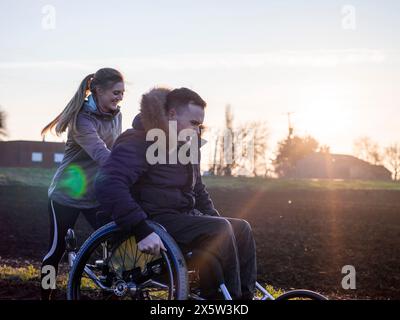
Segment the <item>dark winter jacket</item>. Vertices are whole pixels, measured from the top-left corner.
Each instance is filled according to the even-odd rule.
[[[161,89],[155,89],[143,97],[140,116],[136,117],[133,123],[133,128],[122,133],[115,143],[110,156],[99,172],[95,185],[96,195],[104,211],[109,212],[115,221],[122,229],[133,228],[138,242],[152,232],[145,220],[155,215],[168,213],[179,214],[193,214],[193,212],[209,215],[219,215],[212,202],[202,181],[198,164],[169,164],[158,164],[150,165],[146,159],[146,148],[154,142],[146,140],[146,132],[153,128],[165,128],[166,120],[164,105],[166,92]]]

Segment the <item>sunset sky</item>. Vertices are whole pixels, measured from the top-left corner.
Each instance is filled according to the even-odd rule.
[[[360,136],[369,136],[383,146],[399,141],[400,102],[400,0],[322,1],[232,1],[69,1],[1,0],[0,5],[0,105],[7,114],[8,139],[40,140],[40,129],[63,109],[84,77],[102,67],[115,67],[125,75],[127,92],[123,104],[123,129],[130,127],[133,116],[137,113],[141,94],[155,85],[166,85],[172,87],[186,86],[199,92],[208,103],[206,125],[223,126],[225,104],[231,104],[235,114],[235,123],[258,120],[267,122],[270,132],[269,143],[272,149],[287,133],[287,112],[293,112],[292,119],[297,134],[311,134],[322,144],[330,145],[333,153],[351,153],[354,139]],[[48,140],[57,140],[49,135]]]

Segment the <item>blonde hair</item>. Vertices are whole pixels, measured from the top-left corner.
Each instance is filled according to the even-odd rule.
[[[41,130],[41,135],[44,136],[55,128],[55,132],[59,137],[68,128],[74,132],[76,129],[76,121],[79,113],[89,93],[96,95],[96,89],[101,88],[105,89],[112,86],[116,83],[124,81],[122,74],[117,70],[110,68],[101,68],[96,73],[87,75],[82,81],[78,88],[78,90],[61,113]]]

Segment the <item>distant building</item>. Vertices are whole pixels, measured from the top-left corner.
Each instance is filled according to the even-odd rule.
[[[293,172],[293,178],[305,178],[328,179],[348,179],[371,180],[391,180],[392,173],[382,165],[374,165],[353,156],[347,155],[323,153],[313,153],[298,161]]]
[[[65,144],[57,142],[29,141],[0,141],[0,167],[38,167],[49,168],[56,167],[62,161],[64,153]]]

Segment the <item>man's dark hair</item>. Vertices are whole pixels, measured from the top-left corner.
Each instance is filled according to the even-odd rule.
[[[190,103],[200,106],[205,109],[207,103],[195,92],[187,88],[178,88],[180,89],[175,89],[168,93],[166,100],[166,110],[167,112],[173,108],[177,110],[178,113],[180,111]]]

